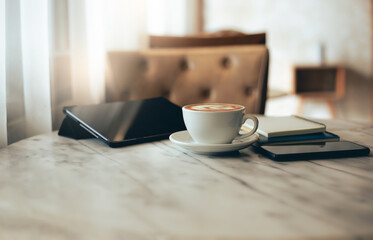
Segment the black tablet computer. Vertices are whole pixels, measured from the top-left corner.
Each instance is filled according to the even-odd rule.
[[[346,141],[339,141],[337,142],[327,142],[319,144],[310,144],[288,145],[277,145],[259,146],[255,146],[260,152],[272,159],[278,161],[310,160],[313,159],[338,158],[349,157],[364,156],[369,154],[370,150],[369,148],[352,142]]]
[[[111,147],[119,147],[139,143],[146,142],[168,138],[171,133],[186,129],[183,120],[181,108],[164,98],[154,98],[141,100],[122,102],[116,102],[92,105],[74,106],[64,107],[63,111],[66,117],[59,131],[59,135],[77,138],[87,138],[91,135],[102,140]]]

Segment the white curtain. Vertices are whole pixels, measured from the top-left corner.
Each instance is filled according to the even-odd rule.
[[[64,117],[62,110],[63,106],[83,104],[91,104],[103,102],[105,98],[104,92],[105,54],[107,50],[133,50],[147,48],[147,33],[155,34],[178,35],[192,33],[190,24],[193,13],[194,0],[51,0],[0,0],[0,148],[12,143],[28,137],[58,129]]]
[[[5,146],[7,142],[11,143],[19,139],[34,135],[38,133],[47,131],[51,129],[50,85],[49,76],[49,57],[48,34],[48,6],[46,0],[28,1],[18,1],[2,0],[1,3],[1,51],[2,62],[1,67],[0,95],[1,103],[1,126],[0,145]]]
[[[0,148],[6,146],[7,142],[7,127],[6,94],[6,73],[5,68],[6,70],[5,63],[5,0],[0,0]]]
[[[146,16],[147,6],[146,0],[131,1],[105,0],[0,0],[0,148],[27,137],[57,129],[63,118],[62,108],[67,105],[100,103],[104,101],[104,78],[105,54],[106,50],[116,49],[120,50],[145,48],[147,44],[146,37]]]

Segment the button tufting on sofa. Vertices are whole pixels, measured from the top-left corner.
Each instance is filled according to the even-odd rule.
[[[148,61],[144,58],[142,59],[140,59],[138,66],[140,70],[145,71],[147,71],[149,66],[148,65]]]
[[[163,90],[161,95],[166,98],[169,98],[170,96],[170,91],[168,88],[167,90]]]
[[[181,106],[188,104],[204,102],[227,102],[245,105],[247,113],[264,113],[267,84],[268,60],[268,49],[263,45],[252,45],[248,46],[213,47],[181,49],[156,49],[140,51],[118,51],[108,52],[107,59],[106,101],[114,101],[131,100],[161,96],[165,97]]]
[[[228,56],[224,56],[226,57],[223,57],[221,61],[221,66],[222,64],[223,68],[230,68],[232,66],[232,62],[230,58]]]
[[[252,95],[253,89],[252,87],[248,86],[247,86],[243,88],[244,90],[244,95],[248,96]]]
[[[179,65],[181,70],[184,71],[188,70],[189,69],[189,65],[187,60],[186,58],[182,58],[180,61],[180,65]]]
[[[200,92],[200,96],[205,99],[209,97],[210,95],[210,89],[201,89]]]

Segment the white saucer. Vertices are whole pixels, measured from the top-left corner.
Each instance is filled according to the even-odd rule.
[[[171,134],[169,138],[171,142],[176,144],[183,148],[196,153],[205,154],[220,153],[225,152],[236,151],[247,147],[258,140],[259,135],[256,133],[248,137],[241,140],[234,140],[229,144],[201,144],[194,142],[187,130],[181,131]]]

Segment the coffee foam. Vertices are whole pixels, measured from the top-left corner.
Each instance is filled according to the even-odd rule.
[[[198,111],[212,111],[210,112],[219,111],[233,111],[243,109],[243,106],[232,104],[199,104],[197,105],[190,105],[186,107],[185,108],[189,110]]]

